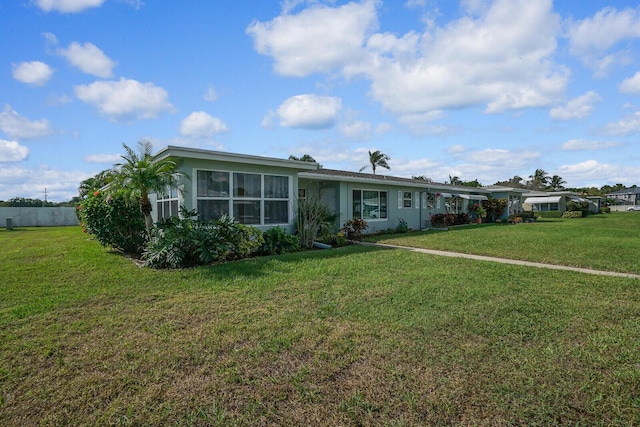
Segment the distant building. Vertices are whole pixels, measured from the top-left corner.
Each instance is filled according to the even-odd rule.
[[[640,204],[640,187],[633,187],[606,194],[607,198],[614,200],[614,204],[619,205],[636,205]]]

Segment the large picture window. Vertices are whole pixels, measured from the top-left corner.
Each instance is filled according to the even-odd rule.
[[[386,191],[366,190],[353,190],[352,194],[353,198],[353,218],[358,219],[387,219],[387,205],[388,199]]]
[[[290,177],[275,175],[235,172],[198,170],[197,175],[197,209],[201,220],[205,221],[218,219],[224,215],[234,216],[241,224],[253,225],[290,224]]]

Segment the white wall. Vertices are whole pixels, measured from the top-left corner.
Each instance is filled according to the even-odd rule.
[[[79,224],[76,216],[74,207],[0,207],[0,227],[6,227],[6,218],[12,218],[13,227],[40,226],[71,226]]]

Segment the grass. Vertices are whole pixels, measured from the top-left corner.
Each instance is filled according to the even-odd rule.
[[[76,228],[0,230],[0,409],[0,425],[354,425],[637,425],[640,421],[640,281],[437,257],[404,251],[355,246],[329,251],[314,251],[180,271],[157,271],[137,268],[132,262],[101,247]],[[521,225],[503,228],[519,231]]]
[[[544,219],[536,223],[506,224],[490,224],[474,225],[451,228],[446,232],[435,230],[394,235],[375,236],[367,240],[406,246],[451,251],[587,268],[630,273],[640,273],[640,214],[633,212],[622,212],[606,215],[594,215],[578,219]]]

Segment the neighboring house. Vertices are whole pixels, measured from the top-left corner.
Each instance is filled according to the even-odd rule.
[[[599,199],[587,199],[580,197],[577,193],[568,191],[550,192],[541,192],[537,191],[533,192],[528,192],[523,194],[523,209],[526,211],[540,212],[557,211],[562,212],[566,211],[568,201],[585,202],[589,203],[589,210],[593,213],[597,213],[600,208],[600,203]]]
[[[615,201],[615,204],[622,205],[636,205],[640,204],[640,187],[633,187],[606,194],[606,197]]]
[[[152,195],[154,221],[178,214],[179,207],[183,206],[188,210],[197,210],[201,220],[217,219],[225,214],[235,217],[239,222],[265,229],[277,225],[293,231],[295,224],[295,209],[298,199],[311,197],[319,198],[340,216],[338,226],[353,218],[365,219],[368,224],[368,233],[397,227],[401,217],[411,229],[429,228],[431,215],[442,213],[469,213],[469,207],[491,197],[509,199],[509,205],[501,218],[521,211],[523,190],[504,187],[478,188],[450,185],[400,177],[325,169],[317,163],[229,153],[173,146],[168,146],[156,154],[156,158],[170,157],[177,162],[179,170],[188,176],[176,191],[168,189],[166,194]]]

